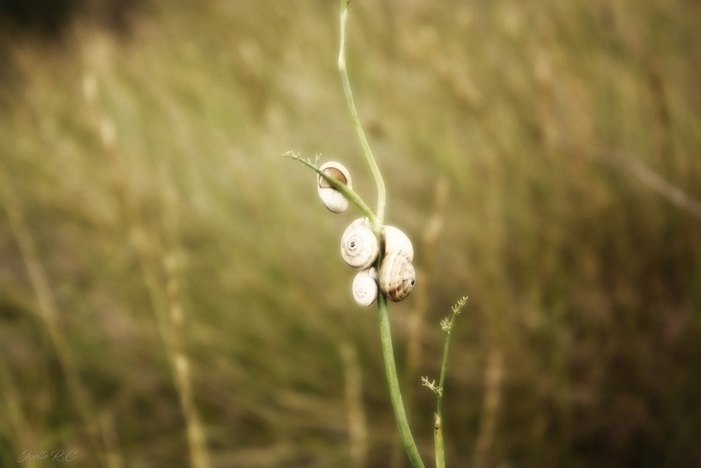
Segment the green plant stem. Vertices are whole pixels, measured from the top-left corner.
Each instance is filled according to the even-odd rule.
[[[443,406],[443,392],[447,363],[448,353],[450,342],[450,332],[447,332],[444,347],[438,387],[436,412],[434,416],[434,447],[436,464],[436,468],[445,468],[445,453],[444,449],[442,416]]]
[[[384,223],[384,217],[386,201],[386,191],[384,181],[380,170],[374,157],[364,132],[357,113],[346,67],[345,49],[346,27],[348,12],[347,8],[350,0],[341,0],[340,29],[340,41],[338,61],[338,67],[344,92],[346,99],[348,108],[366,159],[374,178],[377,188],[378,196],[376,216],[376,220],[373,224],[373,229],[378,237]]]
[[[462,310],[466,303],[468,297],[462,297],[452,308],[451,313],[448,318],[444,319],[441,323],[441,327],[445,334],[445,339],[439,379],[437,387],[434,383],[428,384],[428,379],[424,378],[424,384],[433,390],[436,395],[437,402],[436,409],[434,416],[434,443],[436,468],[445,468],[445,455],[443,435],[443,424],[442,419],[443,405],[444,387],[452,328],[456,317]]]
[[[377,222],[376,216],[369,207],[359,195],[345,184],[333,177],[332,177],[320,170],[318,166],[309,160],[303,158],[297,153],[293,151],[287,151],[284,156],[293,159],[310,168],[331,184],[334,188],[343,194],[352,204],[358,208],[361,212],[374,226]]]
[[[387,301],[386,297],[381,292],[377,298],[381,344],[382,348],[391,401],[393,408],[401,440],[410,462],[413,468],[424,467],[424,465],[417,448],[412,435],[403,403],[397,374],[392,342],[391,331]]]
[[[436,413],[434,420],[434,448],[435,452],[436,468],[445,468],[445,455],[443,439],[442,428],[442,421],[439,415],[441,413]]]
[[[388,306],[386,297],[380,292],[377,297],[379,326],[383,354],[391,401],[403,446],[413,468],[420,468],[424,466],[412,435],[400,391],[392,343]],[[341,0],[340,29],[340,40],[338,62],[338,67],[348,109],[350,114],[366,159],[374,178],[377,188],[377,209],[374,220],[369,216],[373,225],[373,232],[380,238],[383,225],[386,202],[386,191],[384,181],[360,122],[357,112],[346,67],[345,47],[346,43],[346,30],[349,0]],[[381,251],[377,261],[378,272],[384,253]]]

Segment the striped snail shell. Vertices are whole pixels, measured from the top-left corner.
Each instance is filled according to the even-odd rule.
[[[412,244],[408,236],[401,230],[393,226],[387,225],[383,226],[384,251],[387,253],[397,250],[401,250],[407,253],[411,262],[413,261],[414,251]]]
[[[349,266],[359,269],[365,269],[372,265],[377,258],[379,251],[379,244],[377,239],[371,228],[367,218],[359,218],[349,225],[345,231],[341,240],[341,254],[344,260]]]
[[[407,252],[400,250],[394,250],[386,254],[382,261],[379,273],[379,285],[384,294],[392,301],[397,302],[402,300],[407,297],[412,290],[415,284],[416,276],[415,270],[412,264],[411,259]]]
[[[378,294],[377,273],[375,268],[373,267],[358,272],[355,277],[352,286],[352,291],[353,297],[356,303],[361,306],[366,307],[372,304],[375,300]]]
[[[349,202],[344,195],[335,188],[325,179],[321,175],[317,174],[317,190],[320,198],[327,209],[335,213],[341,213],[346,211],[349,206]],[[319,169],[321,172],[338,180],[352,190],[352,183],[350,173],[346,167],[339,163],[334,161],[330,161],[323,164]]]

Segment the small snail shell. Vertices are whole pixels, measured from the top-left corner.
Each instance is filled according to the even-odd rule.
[[[414,253],[413,247],[411,241],[405,233],[399,229],[393,226],[385,225],[383,229],[385,250],[388,253],[397,250],[401,250],[407,253],[411,262],[413,261]]]
[[[317,174],[317,190],[320,198],[327,209],[335,213],[341,213],[347,210],[349,206],[349,202],[342,193],[335,188],[325,179],[321,175]],[[324,173],[337,179],[352,190],[352,185],[350,173],[342,164],[334,161],[330,161],[323,164],[319,169]]]
[[[379,274],[379,282],[380,288],[389,299],[395,302],[401,301],[409,295],[415,284],[415,270],[407,253],[401,250],[395,250],[389,253],[383,258]]]
[[[342,236],[341,243],[341,254],[345,262],[350,266],[354,268],[363,269],[368,268],[376,259],[379,253],[379,243],[374,233],[370,228],[370,224],[367,218],[359,218],[349,225]]]
[[[363,270],[357,273],[353,281],[352,290],[353,297],[356,303],[361,306],[366,307],[372,304],[375,300],[378,294],[377,277],[377,273],[374,267],[372,267],[366,270]]]

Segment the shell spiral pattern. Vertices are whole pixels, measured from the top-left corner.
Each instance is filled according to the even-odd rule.
[[[341,243],[341,254],[345,262],[351,267],[361,269],[366,269],[375,261],[379,253],[379,244],[375,235],[369,226],[369,223],[366,218],[361,218],[350,224],[342,236]]]
[[[396,250],[387,253],[382,262],[379,274],[379,282],[380,288],[389,299],[395,302],[401,301],[409,295],[415,285],[416,277],[415,269],[407,252],[400,250]]]

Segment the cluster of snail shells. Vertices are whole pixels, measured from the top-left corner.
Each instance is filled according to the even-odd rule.
[[[380,251],[380,245],[367,218],[359,218],[350,224],[343,234],[341,241],[341,256],[348,265],[359,270],[354,279],[352,289],[354,299],[360,306],[369,306],[374,302],[378,293],[378,287],[386,297],[395,302],[401,301],[408,296],[415,284],[416,273],[412,263],[414,254],[411,242],[407,236],[398,228],[391,226],[384,226],[382,232],[385,253],[378,273],[374,266]]]
[[[398,228],[386,225],[382,229],[382,246],[373,232],[371,224],[367,218],[359,218],[352,222],[344,232],[341,241],[341,256],[348,265],[359,270],[354,279],[352,289],[354,299],[360,306],[370,306],[375,300],[378,293],[378,285],[383,294],[391,300],[397,302],[406,298],[414,287],[416,277],[416,273],[412,263],[414,254],[413,247],[409,238]],[[317,175],[317,191],[326,208],[335,213],[343,213],[349,206],[349,201],[322,176]],[[336,179],[352,190],[352,183],[349,171],[340,163],[331,161],[322,165],[319,169],[323,173]],[[382,247],[384,255],[378,274],[374,265]]]

